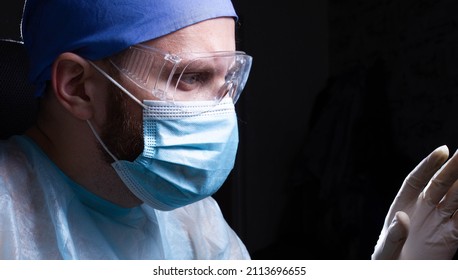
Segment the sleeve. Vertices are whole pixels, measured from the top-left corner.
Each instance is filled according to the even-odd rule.
[[[9,168],[15,164],[7,161],[7,155],[2,145],[0,145],[0,221],[0,260],[17,259],[19,258],[18,250],[19,248],[17,230],[15,219],[18,215],[14,215],[15,211],[13,203],[13,199],[11,191],[11,178],[15,174]]]
[[[0,259],[5,260],[18,259],[18,251],[17,253],[18,244],[14,228],[11,212],[11,199],[3,192],[4,188],[4,182],[2,179],[0,173],[0,209],[3,209],[0,212]]]

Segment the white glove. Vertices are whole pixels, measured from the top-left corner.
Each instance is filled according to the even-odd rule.
[[[435,150],[427,157],[407,176],[390,208],[371,259],[452,259],[458,247],[458,215],[453,215],[458,208],[458,152],[443,166],[448,157],[449,153],[447,146],[441,146]]]

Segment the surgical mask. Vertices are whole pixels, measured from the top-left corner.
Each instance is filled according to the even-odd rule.
[[[194,101],[170,102],[158,100],[144,100],[143,105],[143,119],[144,149],[140,156],[132,162],[118,159],[107,149],[89,120],[88,124],[103,147],[115,160],[112,166],[129,190],[145,203],[159,210],[172,210],[197,201],[212,195],[222,186],[234,165],[238,143],[238,135],[237,120],[233,101],[230,97],[226,97],[216,105],[211,101]],[[91,64],[124,91],[125,89],[94,64]]]

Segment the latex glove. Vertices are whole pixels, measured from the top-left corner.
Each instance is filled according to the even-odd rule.
[[[444,145],[435,150],[418,165],[406,178],[392,204],[386,217],[384,225],[371,259],[452,259],[458,247],[458,215],[454,215],[458,207],[458,153],[454,154],[452,158],[445,164],[449,154],[448,148]]]

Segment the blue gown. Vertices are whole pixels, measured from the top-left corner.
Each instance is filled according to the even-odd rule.
[[[210,197],[184,207],[165,212],[156,210],[146,205],[133,208],[122,208],[87,191],[61,172],[57,167],[32,140],[25,136],[15,136],[0,143],[0,259],[186,259],[250,259],[249,255],[244,245],[235,233],[226,222],[216,202]]]

